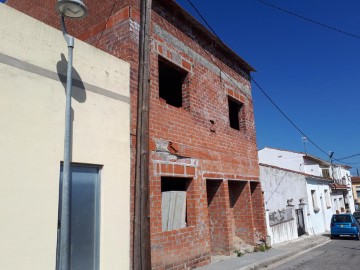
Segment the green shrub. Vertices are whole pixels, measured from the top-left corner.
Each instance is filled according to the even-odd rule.
[[[236,249],[235,251],[234,249],[234,253],[238,256],[236,257],[240,257],[244,255],[246,253],[244,251]]]

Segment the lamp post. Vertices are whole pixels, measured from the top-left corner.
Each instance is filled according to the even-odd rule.
[[[66,270],[70,268],[70,184],[70,169],[71,137],[71,107],[72,85],[72,63],[74,43],[74,38],[67,33],[64,17],[75,18],[84,18],[87,14],[87,8],[81,0],[58,0],[55,6],[55,8],[61,16],[60,22],[63,35],[68,47],[68,60],[67,71],[66,94],[65,123],[64,150],[64,155],[61,200],[61,213],[60,234],[59,257],[59,269]]]
[[[333,168],[333,161],[332,156],[333,158],[334,153],[333,151],[329,151],[330,164],[332,165],[330,165],[331,169],[331,177],[335,185],[334,173]]]

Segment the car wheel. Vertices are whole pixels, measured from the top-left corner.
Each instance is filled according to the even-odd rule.
[[[335,235],[331,234],[330,238],[333,239],[335,239]]]
[[[360,233],[359,231],[355,237],[355,238],[358,242],[360,239]]]

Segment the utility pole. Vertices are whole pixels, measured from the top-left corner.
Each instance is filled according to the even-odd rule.
[[[335,183],[334,175],[333,166],[333,161],[332,156],[333,158],[334,153],[333,151],[329,151],[330,164],[331,168],[331,177],[334,183]]]
[[[150,227],[149,187],[149,114],[150,92],[150,63],[151,7],[152,0],[141,0],[141,14],[139,40],[138,92],[137,115],[136,140],[136,160],[135,183],[135,210],[133,254],[133,270],[147,270],[151,269]]]
[[[307,154],[306,145],[307,139],[308,138],[304,136],[303,138],[302,136],[302,141],[304,145],[304,150],[306,156]]]

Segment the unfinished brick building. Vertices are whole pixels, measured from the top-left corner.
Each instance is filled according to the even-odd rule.
[[[262,192],[259,180],[259,173],[250,80],[249,75],[254,69],[230,49],[219,42],[217,38],[172,0],[153,0],[151,33],[151,64],[150,137],[150,208],[152,264],[153,269],[190,269],[209,263],[211,254],[229,254],[233,252],[234,243],[240,238],[249,243],[254,244],[261,238],[266,238],[266,231]],[[132,164],[134,168],[135,154],[139,34],[140,12],[139,0],[100,0],[98,1],[85,1],[90,15],[83,20],[75,23],[68,21],[68,29],[70,34],[130,63],[131,67],[131,112]],[[35,18],[53,26],[59,28],[58,16],[54,10],[54,0],[29,0],[25,1],[9,0],[7,4]],[[181,190],[185,196],[185,210],[182,222],[164,228],[164,210],[162,206],[164,193]],[[134,196],[132,196],[131,213],[134,211]],[[132,189],[134,189],[134,169],[132,170]]]

